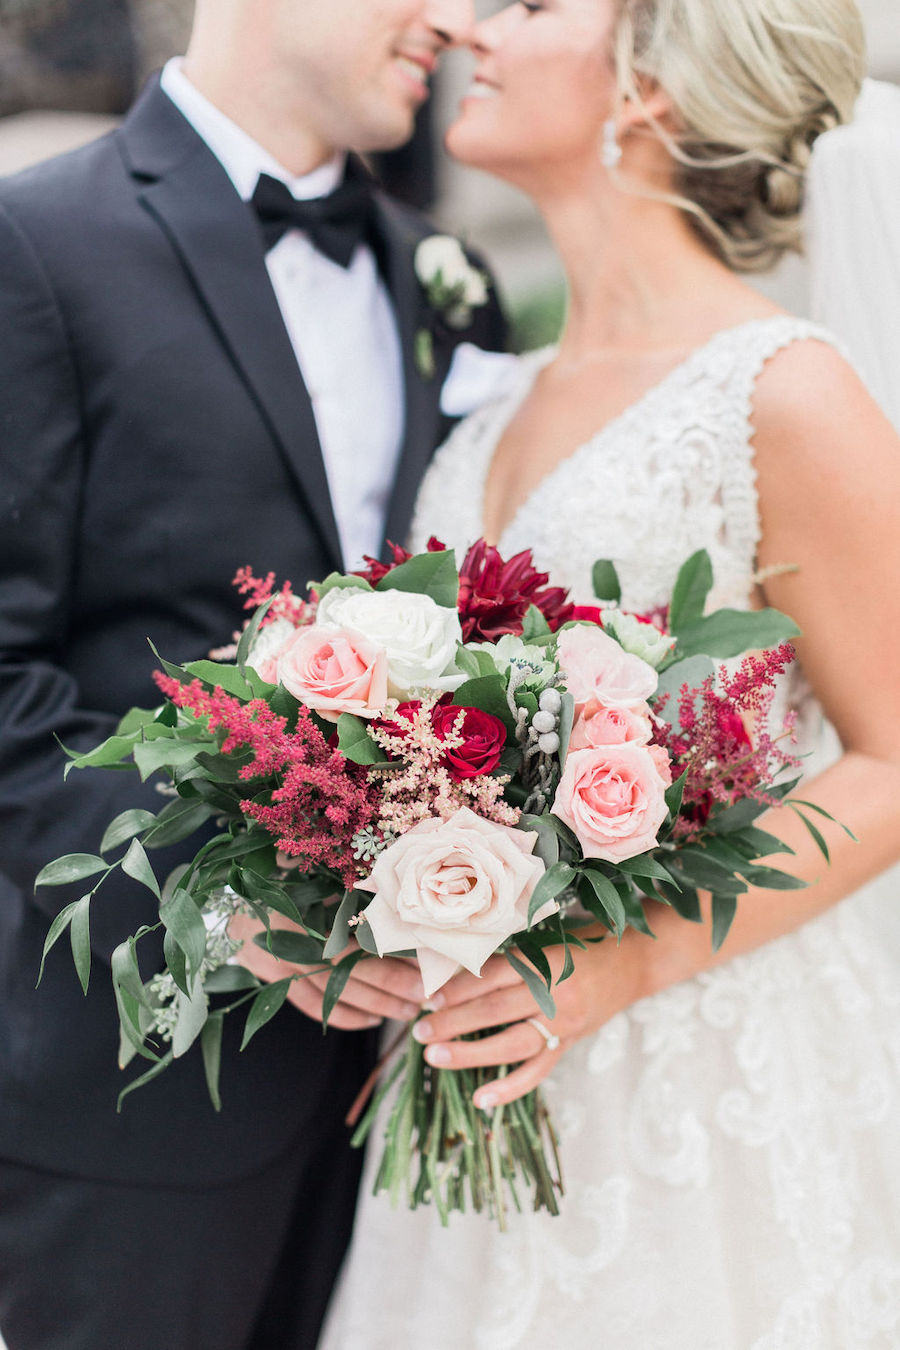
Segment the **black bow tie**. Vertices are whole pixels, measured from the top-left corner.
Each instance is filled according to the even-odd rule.
[[[317,249],[343,267],[349,266],[356,248],[366,237],[369,228],[372,206],[371,184],[362,178],[348,177],[331,193],[323,197],[297,200],[283,182],[266,174],[261,173],[251,203],[259,219],[267,252],[274,247],[289,229],[298,228],[306,232]]]

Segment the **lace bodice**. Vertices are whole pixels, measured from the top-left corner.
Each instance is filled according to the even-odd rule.
[[[798,338],[834,342],[825,329],[788,315],[748,322],[719,333],[560,463],[535,487],[497,542],[504,557],[531,547],[537,564],[581,604],[591,601],[591,568],[598,558],[612,558],[623,582],[623,606],[642,612],[668,601],[678,568],[698,547],[708,548],[715,568],[715,605],[745,606],[751,590],[759,528],[752,446],[752,404],[755,381],[769,358]],[[552,348],[525,355],[507,392],[459,425],[436,456],[421,488],[412,528],[412,548],[421,550],[433,533],[460,553],[482,534],[484,489],[493,454],[507,424],[526,397],[539,370],[553,358]]]

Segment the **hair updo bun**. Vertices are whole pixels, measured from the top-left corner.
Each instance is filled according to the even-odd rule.
[[[674,126],[653,125],[675,161],[674,199],[712,250],[735,271],[764,271],[777,263],[786,251],[802,251],[802,213],[806,174],[815,140],[823,131],[850,119],[865,72],[865,32],[855,0],[621,0],[614,47],[620,95],[641,104],[640,89],[650,83],[664,90],[673,106]]]

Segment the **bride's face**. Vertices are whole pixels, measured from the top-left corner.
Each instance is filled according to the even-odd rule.
[[[612,47],[615,14],[612,0],[519,0],[475,27],[471,46],[477,60],[472,83],[447,136],[447,148],[459,160],[525,185],[533,185],[535,175],[571,167],[577,173],[586,161],[596,165],[602,126],[615,107],[615,76]]]

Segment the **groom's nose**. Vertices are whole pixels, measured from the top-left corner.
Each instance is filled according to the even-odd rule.
[[[474,0],[426,0],[425,17],[428,26],[448,45],[457,45],[465,42],[474,24],[475,17]]]

